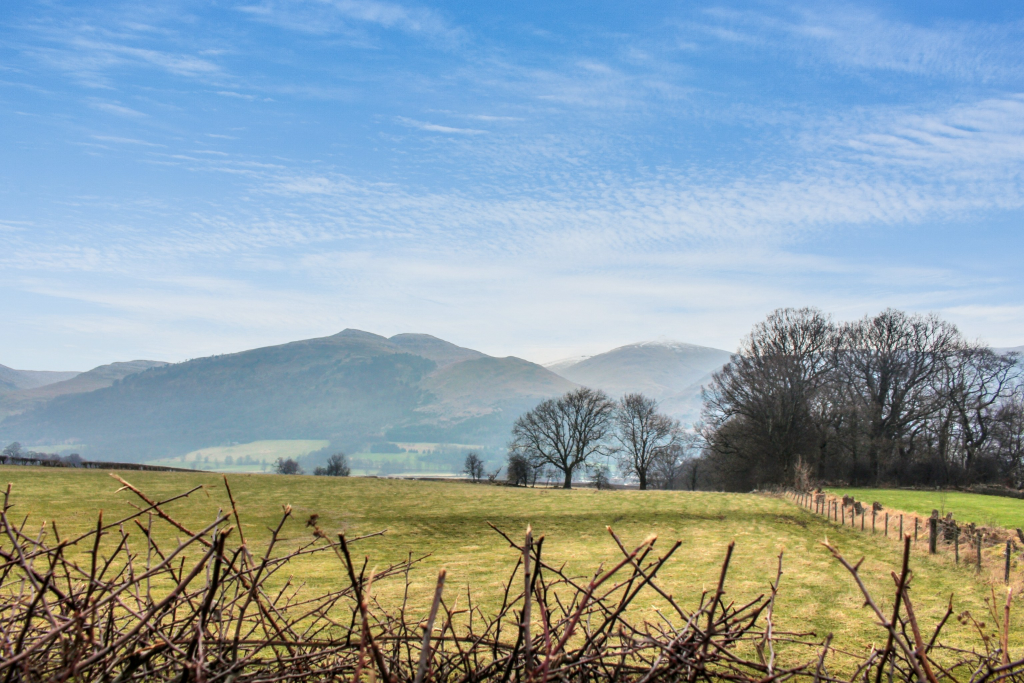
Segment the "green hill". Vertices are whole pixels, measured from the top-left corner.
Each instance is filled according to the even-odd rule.
[[[390,339],[358,330],[345,330],[337,335],[151,368],[126,376],[107,387],[84,393],[56,396],[43,405],[0,421],[0,443],[16,440],[31,444],[85,444],[89,458],[140,460],[178,455],[205,447],[274,439],[328,439],[334,447],[354,449],[371,440],[393,440],[503,444],[513,419],[540,399],[561,393],[574,385],[540,366],[517,358],[495,358],[425,335],[398,335]]]

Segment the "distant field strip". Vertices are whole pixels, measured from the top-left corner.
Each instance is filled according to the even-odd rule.
[[[605,528],[610,524],[626,543],[635,545],[652,533],[659,534],[658,548],[681,540],[682,547],[662,570],[663,584],[683,605],[693,605],[716,580],[729,541],[737,541],[727,588],[731,600],[747,601],[765,592],[775,575],[778,552],[784,551],[784,572],[777,610],[777,628],[836,635],[837,642],[864,647],[877,640],[877,631],[852,580],[819,543],[826,538],[853,560],[863,557],[862,574],[879,601],[891,605],[892,581],[888,573],[900,563],[899,547],[893,540],[842,528],[784,499],[765,496],[695,492],[528,489],[472,484],[374,479],[259,475],[227,475],[239,507],[245,539],[255,548],[265,543],[285,504],[293,505],[293,520],[284,528],[284,548],[293,548],[311,538],[305,521],[314,513],[325,532],[355,535],[388,529],[388,533],[359,545],[360,563],[368,556],[368,570],[422,555],[428,556],[410,575],[413,604],[425,607],[440,567],[447,567],[449,585],[463,597],[471,589],[474,603],[492,610],[501,599],[502,582],[517,559],[504,540],[488,527],[489,522],[519,537],[530,523],[536,537],[544,536],[544,556],[580,576],[589,576],[600,563],[615,557],[618,551]],[[29,527],[55,520],[63,537],[90,529],[100,508],[110,520],[131,510],[132,496],[105,472],[2,467],[0,475],[13,483],[14,515],[27,516]],[[952,593],[956,609],[984,615],[990,587],[967,566],[955,567],[947,556],[929,556],[916,547],[912,559],[915,609],[930,629],[941,616]],[[216,518],[218,510],[230,509],[220,475],[202,473],[117,473],[156,499],[167,498],[201,484],[205,489],[167,507],[188,528],[202,528]],[[337,586],[342,579],[336,557],[324,555],[296,563],[293,579],[315,591]],[[652,601],[629,607],[635,618],[657,619]],[[179,533],[155,520],[155,536],[172,545]],[[955,622],[948,625],[950,642],[971,640],[964,627]],[[400,586],[381,587],[383,600],[400,600]],[[1014,626],[1024,628],[1023,607],[1013,612]]]
[[[147,463],[168,466],[231,472],[258,472],[266,469],[278,459],[297,458],[327,447],[331,443],[326,440],[264,440],[249,443],[199,449],[179,457],[147,460]],[[227,464],[230,457],[231,465]]]
[[[919,514],[925,517],[930,516],[933,510],[939,510],[941,517],[951,512],[960,524],[973,523],[988,526],[997,526],[1009,529],[1024,528],[1024,500],[1003,497],[951,491],[920,491],[916,490],[837,488],[828,491],[837,496],[849,495],[870,505],[874,500],[885,506]]]

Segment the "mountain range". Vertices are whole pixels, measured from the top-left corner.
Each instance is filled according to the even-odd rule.
[[[31,389],[73,378],[80,373],[74,372],[17,370],[0,364],[0,395],[21,390]]]
[[[84,445],[83,453],[94,459],[142,460],[175,456],[204,447],[272,439],[327,439],[333,447],[354,451],[385,441],[503,445],[515,418],[541,401],[581,385],[603,389],[616,398],[627,392],[641,391],[662,401],[663,409],[689,422],[697,416],[701,383],[730,358],[727,351],[673,342],[647,342],[625,346],[592,357],[572,359],[544,366],[514,357],[497,358],[423,334],[400,334],[389,338],[351,328],[332,336],[169,364],[149,360],[104,365],[84,373],[52,373],[48,375],[5,369],[22,384],[0,393],[0,443]]]

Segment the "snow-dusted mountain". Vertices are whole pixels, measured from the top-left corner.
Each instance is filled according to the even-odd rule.
[[[595,356],[561,360],[545,366],[550,370],[575,383],[601,389],[616,399],[626,393],[641,392],[660,401],[664,410],[688,423],[696,419],[700,408],[700,388],[710,380],[711,374],[729,361],[731,354],[724,350],[673,341],[647,341],[623,346]]]

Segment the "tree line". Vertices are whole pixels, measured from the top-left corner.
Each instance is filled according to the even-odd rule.
[[[636,481],[640,488],[707,489],[745,491],[768,486],[808,485],[812,481],[872,486],[893,485],[954,486],[987,483],[1024,487],[1024,377],[1019,353],[998,353],[984,344],[966,339],[955,325],[934,315],[919,315],[893,309],[843,323],[814,308],[778,309],[754,326],[731,359],[702,390],[702,419],[689,430],[658,410],[657,401],[641,394],[629,394],[616,401],[602,391],[584,387],[545,401],[515,420],[508,446],[506,481],[520,486],[558,478],[566,489],[585,472],[595,483],[608,481],[607,463],[616,460],[620,476]],[[474,480],[482,476],[482,463],[466,466]]]
[[[754,326],[736,353],[703,390],[702,422],[696,426],[701,440],[701,482],[705,487],[739,491],[812,479],[861,485],[916,485],[945,486],[992,482],[1018,487],[1024,483],[1024,405],[1019,354],[997,352],[982,344],[965,339],[955,325],[934,315],[919,315],[891,309],[850,322],[839,323],[815,308],[779,309]]]

